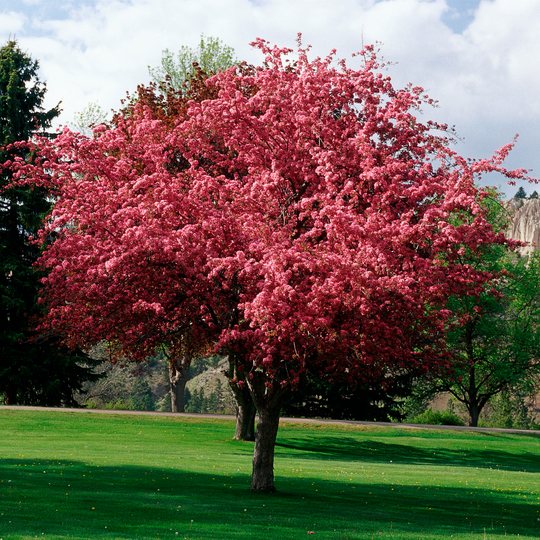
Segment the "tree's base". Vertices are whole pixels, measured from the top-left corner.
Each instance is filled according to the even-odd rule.
[[[278,492],[274,486],[268,487],[261,487],[259,488],[251,486],[251,492],[258,493],[264,493],[262,494],[269,493],[267,494],[272,493]]]
[[[255,437],[253,436],[236,437],[235,435],[234,440],[236,440],[249,442],[253,442],[255,441]]]

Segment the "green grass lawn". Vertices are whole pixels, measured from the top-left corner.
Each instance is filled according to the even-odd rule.
[[[449,431],[410,430],[397,428],[302,425],[292,424],[280,426],[275,467],[277,494],[252,494],[249,490],[253,444],[231,440],[234,429],[232,421],[169,417],[13,410],[0,409],[0,539],[230,539],[439,539],[490,539],[505,536],[532,540],[540,537],[540,438],[530,435]]]

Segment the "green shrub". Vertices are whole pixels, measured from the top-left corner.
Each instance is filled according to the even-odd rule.
[[[87,401],[84,405],[85,408],[92,409],[100,409],[100,404],[93,400],[89,400],[91,401]]]
[[[127,401],[119,399],[119,400],[107,403],[104,406],[105,409],[110,410],[108,409],[115,410],[129,410],[129,404]]]
[[[463,426],[464,422],[455,414],[448,411],[435,411],[431,409],[427,409],[427,410],[409,420],[411,423],[433,425],[440,425]]]

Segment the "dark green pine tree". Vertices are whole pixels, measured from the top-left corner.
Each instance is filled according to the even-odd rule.
[[[75,405],[74,392],[78,391],[84,381],[95,378],[93,371],[94,362],[79,352],[70,351],[61,347],[59,336],[45,338],[37,336],[32,328],[39,315],[37,300],[40,274],[32,266],[39,256],[39,248],[28,241],[29,237],[35,235],[43,218],[51,208],[51,198],[44,189],[25,187],[11,187],[5,189],[12,181],[11,170],[0,168],[0,398],[7,404],[54,405]],[[42,106],[46,88],[38,79],[38,63],[20,49],[15,41],[8,41],[0,50],[0,163],[5,163],[17,156],[31,160],[28,150],[9,148],[10,143],[26,140],[48,128],[60,112],[59,105],[46,112]]]

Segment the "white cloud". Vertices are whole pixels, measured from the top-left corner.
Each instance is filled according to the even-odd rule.
[[[519,101],[530,98],[531,89],[538,86],[540,67],[540,11],[537,0],[523,0],[516,2],[509,0],[498,0],[494,2],[483,2],[475,20],[466,33],[472,50],[478,53],[478,57],[483,63],[483,73],[487,80],[484,88],[491,86],[492,91],[498,89],[498,95],[504,99],[507,111],[511,111],[512,115],[520,113]],[[531,100],[535,107],[535,115],[538,111],[538,98]]]
[[[10,11],[12,12],[0,13],[0,36],[2,36],[4,43],[9,37],[10,35],[13,40],[16,35],[23,27],[25,22],[25,18],[24,14]]]

